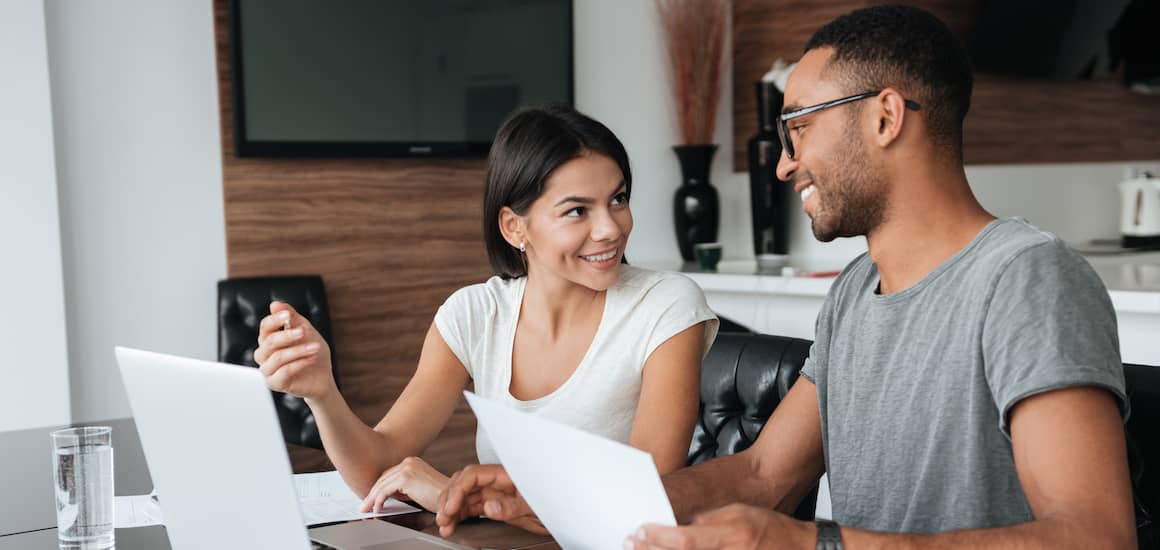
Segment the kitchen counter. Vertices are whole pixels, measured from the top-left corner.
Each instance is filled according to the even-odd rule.
[[[728,260],[720,262],[716,271],[704,271],[695,263],[657,265],[652,268],[679,271],[690,277],[707,292],[724,292],[751,293],[824,298],[835,278],[811,276],[819,271],[838,269],[842,266],[814,267],[804,275],[782,276],[779,270],[761,271],[754,260]],[[1116,311],[1160,314],[1160,252],[1085,256],[1107,288]]]

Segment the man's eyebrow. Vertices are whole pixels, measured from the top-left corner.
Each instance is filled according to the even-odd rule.
[[[785,105],[781,111],[781,114],[785,114],[802,109],[803,107],[797,104],[788,104],[790,105]]]

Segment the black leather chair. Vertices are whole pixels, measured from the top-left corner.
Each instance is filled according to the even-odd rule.
[[[716,457],[741,452],[753,444],[768,418],[796,380],[809,351],[811,341],[785,337],[755,334],[721,332],[702,364],[700,409],[688,458],[690,466]],[[817,495],[816,486],[801,502],[794,516],[800,519],[813,519]]]
[[[337,382],[338,370],[325,290],[320,276],[281,276],[275,277],[232,278],[218,281],[218,361],[226,363],[257,367],[253,357],[257,344],[259,324],[262,318],[268,314],[270,302],[276,300],[288,303],[309,320],[330,346],[333,372]],[[321,449],[322,443],[315,419],[303,399],[278,392],[272,392],[277,413],[285,441],[292,444]]]
[[[1153,515],[1160,505],[1160,437],[1155,430],[1160,423],[1160,367],[1125,364],[1125,379],[1131,410],[1127,425],[1130,466],[1135,497],[1139,549],[1160,549],[1160,539],[1157,535]]]

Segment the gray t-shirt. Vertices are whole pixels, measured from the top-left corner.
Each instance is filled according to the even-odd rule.
[[[1052,234],[1040,231],[1019,218],[993,220],[970,244],[909,289],[886,295],[878,295],[879,274],[868,254],[855,259],[836,280],[817,319],[816,339],[801,374],[817,386],[834,520],[843,525],[885,532],[933,533],[959,529],[997,527],[1034,519],[1017,477],[1007,423],[1010,409],[1023,398],[1054,389],[1079,385],[1106,388],[1118,398],[1122,414],[1127,414],[1115,316],[1107,291],[1087,262]]]

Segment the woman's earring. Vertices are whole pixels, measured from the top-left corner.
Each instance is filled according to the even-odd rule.
[[[525,252],[526,250],[526,246],[524,242],[521,242],[519,246],[519,249],[521,253]]]

